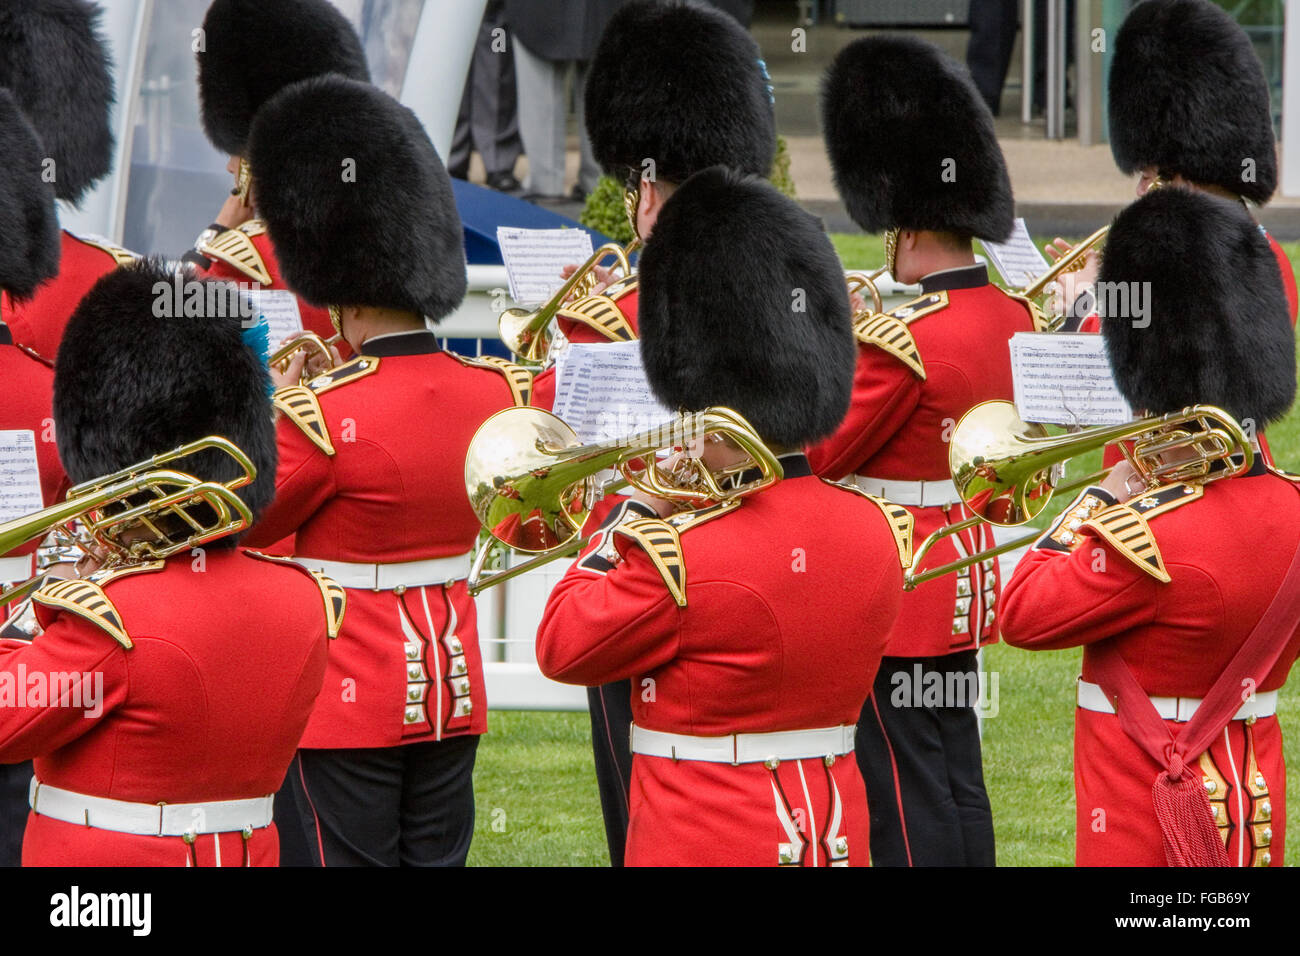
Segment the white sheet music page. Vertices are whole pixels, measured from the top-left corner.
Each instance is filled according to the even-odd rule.
[[[1024,421],[1063,425],[1104,425],[1124,423],[1133,420],[1132,410],[1118,390],[1109,365],[1102,336],[1095,334],[1018,332],[1009,342],[1014,380],[1015,401],[1019,415]]]
[[[1048,270],[1049,264],[1030,237],[1024,218],[1016,218],[1012,236],[1004,243],[981,238],[981,242],[987,256],[992,262],[1009,288],[1022,289]]]
[[[571,343],[557,360],[555,414],[575,429],[583,444],[623,437],[658,426],[673,419],[675,414],[655,399],[647,381],[641,359],[639,340],[620,343]]]
[[[44,506],[36,454],[35,433],[31,430],[0,430],[0,521],[8,521],[40,510]]]
[[[594,251],[590,234],[580,229],[532,229],[502,226],[497,228],[497,238],[507,272],[511,297],[522,307],[533,307],[543,304],[564,284],[560,271],[567,265],[580,265],[588,259]]]
[[[285,290],[273,290],[263,289],[246,293],[252,305],[254,319],[264,317],[268,326],[271,351],[276,351],[284,340],[302,331],[303,327],[297,299],[292,292]]]

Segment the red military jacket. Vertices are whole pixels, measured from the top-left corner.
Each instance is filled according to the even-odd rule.
[[[1008,341],[1015,332],[1034,330],[1033,318],[1026,306],[988,282],[986,267],[979,265],[932,274],[921,280],[922,296],[884,316],[861,316],[854,325],[861,341],[850,410],[836,433],[807,452],[814,472],[833,481],[855,474],[877,479],[949,482],[948,437],[966,410],[983,401],[1014,398]],[[936,656],[970,649],[995,639],[994,614],[998,591],[997,560],[988,560],[960,572],[927,582],[906,596],[887,652],[889,656]],[[935,566],[991,545],[992,534],[983,525],[934,547],[926,565]],[[911,507],[917,541],[944,525],[969,515],[959,504],[953,507]]]
[[[650,730],[708,737],[854,725],[874,679],[901,597],[900,541],[907,542],[907,515],[896,508],[892,520],[871,500],[816,479],[801,456],[786,456],[784,480],[742,500],[738,507],[673,517],[682,526],[676,551],[633,543],[622,529],[662,529],[666,522],[626,523],[653,512],[640,503],[624,502],[551,594],[537,634],[537,657],[543,673],[556,680],[591,686],[631,678],[633,722]],[[868,821],[865,790],[854,759],[788,759],[772,770],[762,763],[720,764],[636,754],[633,762],[627,854],[628,865],[776,865],[782,851],[803,865],[827,865],[837,838],[847,838],[848,859],[854,866],[868,863]],[[656,560],[683,586],[684,606],[679,606]]]
[[[1093,647],[1101,641],[1113,641],[1143,690],[1156,697],[1204,698],[1271,601],[1300,542],[1300,487],[1269,472],[1259,457],[1250,475],[1197,487],[1175,485],[1120,506],[1107,507],[1114,499],[1102,489],[1090,487],[1022,559],[1002,594],[999,613],[1003,638],[1011,645],[1037,650],[1084,646],[1082,680],[1094,683]],[[1077,862],[1082,865],[1166,865],[1161,836],[1151,803],[1151,788],[1159,768],[1123,731],[1115,715],[1080,708],[1076,713],[1075,768],[1077,803]],[[1285,823],[1285,778],[1281,734],[1275,716],[1232,722],[1211,749],[1200,770],[1214,785],[1211,794],[1233,863],[1282,864]],[[1299,629],[1257,691],[1273,691],[1284,683],[1300,648]],[[1176,736],[1181,725],[1167,723]]]
[[[327,631],[342,609],[322,584],[297,567],[276,566],[232,549],[207,549],[201,561],[184,552],[169,559],[78,580],[47,583],[35,597],[38,618],[45,631],[32,642],[0,641],[0,762],[33,761],[39,783],[90,796],[140,803],[199,803],[262,797],[277,792],[306,723],[325,671]],[[192,851],[182,837],[126,834],[31,813],[24,838],[23,865],[154,866],[278,864],[278,837],[273,826],[253,831],[246,848],[239,832],[198,835]],[[68,696],[48,691],[52,686],[67,689]]]
[[[11,330],[14,342],[32,350],[52,366],[66,325],[81,300],[101,277],[136,258],[132,253],[111,244],[77,236],[65,230],[61,234],[61,255],[58,275],[40,285],[33,296],[20,302],[12,301],[7,293],[0,293],[0,307]]]
[[[295,535],[294,557],[310,566],[312,560],[358,564],[393,564],[464,555],[475,547],[480,525],[468,502],[463,475],[467,446],[480,424],[498,410],[527,401],[526,372],[517,393],[496,367],[482,367],[441,350],[433,332],[421,331],[370,339],[358,357],[302,387],[278,390],[275,403],[285,413],[278,426],[277,496],[245,541],[255,548]],[[324,688],[301,744],[307,748],[384,747],[486,731],[486,702],[474,604],[463,579],[444,585],[379,590],[348,588],[348,615],[339,639],[332,644]]]
[[[558,312],[555,321],[560,332],[568,343],[592,344],[606,342],[630,341],[638,336],[637,320],[639,293],[638,280],[634,277],[627,281],[618,283],[607,292],[584,298]],[[555,399],[555,369],[553,365],[536,375],[531,405],[553,411]]]
[[[282,276],[270,237],[262,220],[255,218],[233,229],[214,224],[201,236],[195,249],[184,258],[198,266],[203,277],[238,282],[254,282],[266,290],[289,290]],[[297,301],[303,329],[327,339],[336,334],[326,308],[315,307],[299,297]],[[279,342],[271,342],[273,352],[278,346]]]

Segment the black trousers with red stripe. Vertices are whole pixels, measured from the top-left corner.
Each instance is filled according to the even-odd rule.
[[[870,847],[873,866],[992,866],[996,862],[991,810],[983,779],[978,722],[972,699],[951,699],[951,689],[975,687],[977,652],[973,650],[939,657],[905,658],[885,657],[859,721],[855,744],[857,760],[866,785],[870,816]],[[926,688],[943,688],[938,705],[924,695]],[[915,687],[920,664],[921,687]]]
[[[595,770],[611,863],[615,868],[623,866],[629,818],[629,799],[632,757],[630,746],[630,730],[632,722],[630,679],[588,688],[588,696]]]
[[[467,735],[394,747],[327,750],[305,749],[297,751],[275,805],[277,828],[281,830],[282,865],[345,866],[464,866],[473,833],[475,812],[472,776],[479,736]],[[298,834],[287,833],[297,817]],[[291,790],[292,800],[284,799]]]

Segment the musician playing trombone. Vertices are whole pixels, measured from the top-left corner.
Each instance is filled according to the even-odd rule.
[[[1008,339],[1036,326],[1028,307],[993,286],[972,252],[972,237],[1005,238],[1014,227],[1011,187],[988,109],[963,68],[924,40],[887,35],[858,40],[844,49],[827,72],[822,95],[823,127],[839,193],[857,223],[870,232],[885,230],[889,271],[899,282],[920,284],[923,295],[886,315],[860,314],[854,326],[859,342],[853,398],[846,418],[833,435],[809,449],[809,460],[817,473],[907,506],[915,518],[918,540],[965,514],[948,474],[948,432],[965,411],[979,401],[1013,396]],[[993,865],[993,825],[982,773],[975,693],[936,703],[906,689],[921,675],[945,687],[976,687],[977,648],[996,639],[997,565],[989,558],[953,576],[926,583],[904,597],[899,620],[858,725],[858,757],[872,808],[872,859],[878,865]],[[949,558],[985,549],[986,529],[975,528],[942,544]]]
[[[1285,833],[1285,772],[1276,696],[1300,650],[1300,484],[1272,468],[1258,443],[1264,426],[1284,415],[1295,399],[1296,369],[1288,305],[1270,245],[1241,204],[1192,190],[1168,188],[1149,193],[1120,214],[1111,228],[1100,275],[1102,282],[1149,284],[1143,317],[1106,310],[1100,327],[1120,391],[1139,414],[1162,415],[1201,403],[1236,421],[1217,430],[1242,432],[1227,443],[1240,476],[1215,479],[1231,472],[1184,437],[1158,455],[1116,465],[1104,482],[1081,493],[1020,562],[998,605],[1006,642],[1032,650],[1084,646],[1075,728],[1076,862],[1080,865],[1282,865]],[[1186,474],[1160,478],[1151,467],[1191,466]],[[1209,441],[1205,426],[1193,418],[1182,428]]]

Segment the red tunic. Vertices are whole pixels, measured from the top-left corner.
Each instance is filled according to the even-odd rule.
[[[67,480],[58,456],[54,433],[52,409],[53,371],[26,351],[9,343],[9,330],[0,322],[0,381],[5,382],[5,399],[0,405],[0,430],[31,430],[34,434],[43,504],[48,506],[58,501],[67,486]],[[34,541],[9,553],[24,554],[33,552],[40,542]]]
[[[591,686],[631,678],[633,721],[652,730],[705,737],[853,725],[872,684],[901,596],[901,573],[895,540],[883,513],[870,501],[815,479],[798,456],[782,460],[788,476],[776,486],[745,498],[738,508],[681,534],[687,607],[679,608],[645,552],[617,537],[622,563],[601,562],[598,538],[553,591],[537,634],[537,656],[542,672],[556,680]],[[775,865],[779,845],[789,840],[776,807],[782,792],[806,842],[803,865],[826,864],[827,815],[837,789],[844,810],[841,828],[853,866],[868,863],[868,819],[865,790],[855,760],[845,757],[828,769],[822,758],[782,761],[775,774],[760,763],[734,765],[636,755],[633,761],[627,865]]]
[[[940,292],[946,294],[948,305],[923,315],[908,326],[927,375],[924,380],[902,361],[874,344],[861,343],[850,410],[837,432],[808,451],[810,463],[818,475],[835,481],[853,473],[877,479],[916,481],[950,481],[947,437],[965,412],[982,401],[1014,398],[1008,341],[1014,333],[1035,329],[1028,309],[988,282],[984,266],[938,273],[921,281],[924,298],[908,305],[914,308]],[[941,576],[906,595],[887,654],[902,657],[936,656],[967,650],[995,640],[994,611],[997,595],[997,561],[989,560],[961,574]],[[961,505],[953,507],[908,507],[915,519],[915,538],[918,543],[935,530],[969,515]],[[984,549],[993,542],[989,530],[981,526],[961,536],[962,554]],[[957,559],[957,546],[951,538],[932,549],[926,565],[935,566]]]
[[[439,349],[433,333],[418,332],[368,341],[361,357],[313,383],[335,455],[325,454],[290,418],[279,420],[277,497],[245,540],[251,547],[264,546],[296,533],[295,555],[300,559],[363,564],[394,564],[460,555],[473,550],[481,527],[468,502],[463,475],[467,447],[478,426],[492,414],[513,404],[512,392],[500,373],[467,365]],[[450,584],[379,591],[349,588],[347,615],[339,639],[332,644],[324,689],[301,744],[307,748],[383,747],[487,731],[487,714],[474,604],[462,579]],[[454,700],[468,678],[470,713],[457,715]],[[455,644],[463,648],[463,659],[452,660]],[[468,673],[455,673],[463,661]]]
[[[0,640],[0,690],[23,675],[31,688],[33,675],[80,674],[103,675],[99,706],[41,706],[35,697],[0,708],[0,762],[33,759],[40,783],[86,795],[140,803],[197,803],[262,797],[278,790],[321,685],[327,657],[325,607],[319,586],[300,569],[276,567],[236,551],[209,549],[201,573],[186,552],[169,559],[161,570],[111,578],[102,586],[135,646],[128,650],[99,627],[69,611],[36,605],[44,631],[33,643]],[[23,865],[185,866],[190,864],[189,848],[181,837],[144,836],[92,828],[30,813],[23,846]],[[199,835],[194,847],[199,865],[241,865],[246,850],[240,833]],[[278,864],[278,835],[273,826],[254,831],[247,848],[254,866]]]
[[[569,343],[592,344],[624,340],[611,336],[584,322],[558,314],[555,320],[558,328]],[[630,327],[633,337],[637,334],[637,320],[639,296],[639,285],[634,281],[621,286],[614,299],[610,299]],[[534,380],[532,406],[553,411],[555,398],[555,370],[553,364],[537,375]]]
[[[101,277],[134,258],[132,254],[116,247],[79,237],[65,230],[61,235],[61,255],[58,275],[40,285],[32,297],[21,302],[13,302],[7,293],[0,293],[0,308],[17,344],[27,346],[52,365],[66,325],[81,300]]]
[[[1084,646],[1082,680],[1096,682],[1091,666],[1093,642],[1115,640],[1128,667],[1148,695],[1203,698],[1271,601],[1300,541],[1300,495],[1291,483],[1256,469],[1253,475],[1206,485],[1203,497],[1148,519],[1170,580],[1165,584],[1133,565],[1092,528],[1081,528],[1071,550],[1050,541],[1060,522],[1021,561],[1003,593],[999,611],[1003,637],[1009,644],[1035,650]],[[1079,865],[1165,866],[1161,836],[1152,805],[1151,788],[1160,768],[1123,732],[1117,716],[1078,708],[1075,733],[1076,859]],[[1253,722],[1233,721],[1210,749],[1211,758],[1232,789],[1225,804],[1232,823],[1228,855],[1234,863],[1250,861],[1249,840],[1243,848],[1241,820],[1254,810],[1246,785],[1250,748],[1269,789],[1272,818],[1271,864],[1282,864],[1285,832],[1285,777],[1281,733],[1275,716]],[[1282,686],[1300,649],[1299,630],[1258,690],[1270,691]],[[1175,735],[1181,725],[1168,722]]]

